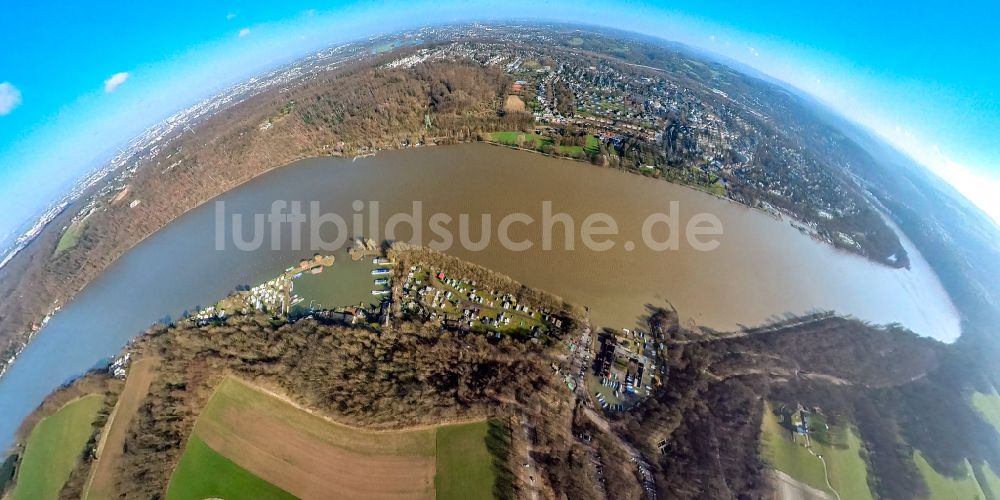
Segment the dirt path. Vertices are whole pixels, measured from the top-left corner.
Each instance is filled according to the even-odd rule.
[[[110,499],[116,497],[114,475],[122,455],[127,430],[132,419],[147,394],[160,362],[159,358],[148,357],[132,362],[124,388],[103,430],[96,450],[97,460],[91,470],[91,475],[85,488],[84,500]]]
[[[829,494],[799,481],[784,473],[776,470],[772,470],[772,476],[775,486],[776,498],[779,500],[833,500]]]
[[[833,492],[837,499],[837,500],[841,500],[841,497],[837,491],[832,485],[829,478],[829,473],[827,464],[823,456],[814,452],[809,446],[809,452],[818,458],[823,465],[825,479],[828,489]]]
[[[536,462],[533,457],[534,450],[532,445],[531,430],[526,416],[522,413],[518,419],[520,429],[524,436],[515,437],[515,442],[521,445],[517,447],[520,453],[518,455],[524,459],[524,463],[516,467],[521,484],[523,484],[527,491],[531,500],[539,500],[539,494],[538,488],[535,482],[534,476],[539,474]]]
[[[444,426],[465,424],[479,422],[488,418],[488,415],[476,415],[459,418],[441,419],[433,423],[395,427],[372,427],[358,426],[345,423],[321,412],[304,405],[298,401],[289,397],[285,394],[255,382],[238,377],[234,375],[228,375],[233,379],[271,397],[282,401],[301,411],[326,421],[337,426],[371,434],[388,433],[393,433],[434,429]]]

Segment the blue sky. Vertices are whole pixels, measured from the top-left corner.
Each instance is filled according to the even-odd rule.
[[[421,24],[516,17],[593,23],[647,33],[713,51],[752,66],[807,91],[886,138],[951,183],[1000,222],[1000,127],[1000,37],[992,36],[1000,11],[998,2],[908,2],[904,3],[767,1],[585,2],[551,1],[517,2],[329,2],[288,0],[281,2],[210,2],[183,0],[175,2],[17,2],[6,5],[0,18],[0,240],[21,225],[124,142],[149,125],[217,89],[320,46]]]

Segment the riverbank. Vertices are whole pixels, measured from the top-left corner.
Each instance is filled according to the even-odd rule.
[[[179,211],[174,207],[169,207],[164,213],[170,214],[160,225],[152,227],[133,242],[122,241],[115,245],[117,249],[108,254],[102,255],[103,265],[87,272],[88,277],[83,279],[66,294],[55,296],[56,303],[69,303],[96,277],[109,269],[117,259],[181,217],[213,201],[226,192],[240,188],[261,177],[291,164],[305,160],[332,157],[336,158],[350,156],[339,152],[326,150],[293,155],[284,163],[267,166],[237,181],[211,191],[204,195],[192,205]],[[805,232],[803,228],[809,225],[792,214],[774,207],[747,204],[729,196],[725,196],[687,184],[677,184],[661,179],[656,179],[725,201],[732,204],[758,211],[780,220],[787,216],[791,225],[810,237],[848,253],[855,253],[837,246],[828,238],[821,237],[813,228]],[[535,150],[489,141],[481,141],[471,138],[463,141],[450,138],[442,138],[440,144],[450,144],[483,142],[498,147],[503,147],[537,154],[541,156],[576,161],[589,164],[586,160],[560,155],[550,154]],[[22,325],[23,337],[12,336],[8,341],[10,346],[18,345],[22,346],[12,350],[8,348],[9,356],[4,360],[0,360],[0,378],[6,368],[17,356],[30,339],[31,330]],[[398,144],[362,149],[361,157],[369,159],[380,153],[433,146],[440,143],[410,145]],[[621,169],[629,173],[646,177],[639,169]],[[1,319],[3,329],[8,328],[11,321],[17,320]],[[135,196],[140,200],[142,190],[137,187]],[[76,248],[69,248],[62,253],[72,253]],[[32,251],[40,251],[43,256],[46,250],[36,248]],[[44,231],[55,231],[52,225]],[[66,283],[71,283],[75,280],[69,279]],[[117,207],[120,211],[125,208]],[[355,160],[360,156],[353,156]]]
[[[448,254],[510,276],[527,287],[547,290],[581,306],[590,306],[595,327],[632,328],[647,313],[646,305],[657,306],[669,301],[685,314],[684,323],[722,331],[767,321],[773,315],[808,313],[813,310],[833,310],[878,323],[900,322],[919,332],[948,340],[957,336],[957,319],[952,326],[944,293],[923,267],[910,272],[895,271],[821,245],[789,226],[759,212],[665,182],[652,182],[637,175],[481,144],[389,151],[355,162],[345,158],[310,159],[276,170],[218,198],[229,207],[240,207],[245,219],[256,213],[269,213],[271,200],[318,200],[324,213],[352,214],[356,198],[381,202],[381,214],[408,213],[417,199],[436,212],[472,214],[469,230],[473,236],[490,227],[478,214],[494,214],[494,222],[507,213],[524,212],[541,221],[541,199],[580,222],[599,208],[619,222],[619,235],[611,251],[563,250],[560,229],[556,228],[555,248],[546,251],[538,244],[526,251],[509,251],[495,244],[478,251],[466,249],[457,241]],[[215,212],[210,202],[186,214],[132,249],[61,310],[25,350],[0,381],[0,402],[26,414],[51,388],[88,369],[156,321],[181,317],[244,285],[266,282],[295,262],[312,257],[314,252],[290,250],[247,252],[215,249]],[[624,240],[640,241],[642,220],[651,213],[665,211],[670,200],[679,202],[681,225],[700,211],[719,215],[726,230],[720,247],[712,252],[699,252],[686,248],[658,253],[641,245],[632,251],[625,250]],[[509,235],[516,241],[538,236],[517,226]],[[411,235],[405,224],[396,238],[407,240]],[[136,286],[156,290],[155,294],[135,294]],[[608,196],[608,192],[628,192],[628,197]],[[370,288],[373,276],[360,276]],[[334,234],[323,234],[324,241],[334,241]],[[116,311],[122,314],[97,314],[93,311]],[[445,189],[440,179],[450,179]]]

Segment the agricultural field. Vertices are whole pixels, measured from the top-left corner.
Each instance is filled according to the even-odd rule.
[[[953,478],[945,476],[936,471],[926,460],[918,450],[914,455],[914,460],[929,489],[931,500],[943,499],[965,500],[984,499],[985,497],[974,475],[971,467],[966,462],[964,478]]]
[[[475,474],[477,482],[494,465],[485,438],[487,422],[399,431],[370,431],[346,426],[300,408],[289,401],[233,378],[227,378],[216,390],[199,417],[180,463],[169,483],[168,498],[200,498],[215,496],[230,499],[261,497],[243,495],[255,485],[263,484],[273,499],[287,495],[308,498],[327,497],[332,490],[348,498],[435,498],[435,474],[453,478]],[[235,484],[238,490],[222,491],[220,483]],[[477,492],[468,488],[457,493],[464,499]]]
[[[103,402],[103,396],[99,394],[90,394],[69,402],[53,414],[41,420],[35,427],[28,438],[12,496],[12,500],[41,500],[58,498],[60,491],[80,458],[86,444],[94,432],[92,425]]]
[[[771,466],[795,479],[820,490],[832,493],[826,482],[823,461],[817,456],[822,456],[826,462],[830,483],[843,499],[869,499],[873,498],[867,482],[867,471],[865,463],[860,454],[861,442],[852,429],[844,427],[831,427],[828,431],[822,418],[810,425],[818,428],[810,442],[812,453],[805,445],[805,437],[795,435],[780,422],[771,405],[766,403],[762,425],[763,456]]]
[[[213,450],[196,435],[189,439],[181,460],[176,468],[169,485],[166,498],[170,500],[181,500],[207,498],[220,498],[231,499],[250,498],[263,500],[294,499],[295,497],[256,476]]]
[[[91,475],[85,488],[84,499],[89,500],[97,500],[114,498],[114,473],[122,457],[127,430],[132,419],[147,394],[151,383],[155,376],[158,358],[144,358],[131,363],[125,385],[103,431],[97,449],[97,459],[91,467]]]

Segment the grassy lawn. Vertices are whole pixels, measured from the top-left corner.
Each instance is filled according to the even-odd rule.
[[[810,423],[813,429],[811,444],[814,452],[825,459],[831,485],[845,499],[873,499],[868,485],[866,464],[860,454],[862,442],[851,428],[831,427],[828,432],[824,426],[826,419],[820,415],[814,415]],[[792,433],[781,425],[770,404],[766,403],[762,427],[763,457],[775,468],[809,485],[824,491],[829,491],[825,480],[823,464],[818,457],[811,454],[807,448],[801,444],[805,439],[801,437],[792,438]]]
[[[941,499],[968,500],[985,498],[973,474],[971,467],[966,462],[966,476],[958,479],[951,478],[938,473],[924,458],[920,452],[915,452],[914,459],[918,469],[929,487],[931,500]]]
[[[437,430],[437,450],[435,484],[437,500],[489,499],[494,497],[494,491],[497,486],[497,471],[488,444],[497,437],[496,431],[491,432],[491,424],[486,421],[467,424],[444,426]],[[495,445],[502,447],[502,442]]]
[[[63,252],[76,246],[84,228],[85,223],[85,219],[70,224],[61,236],[53,255],[53,257],[57,257]]]
[[[518,146],[519,141],[522,147],[529,149],[540,150],[546,146],[553,144],[550,139],[530,132],[512,131],[502,131],[489,134],[489,140],[495,142],[507,145]],[[581,156],[585,154],[599,151],[599,140],[594,135],[588,135],[584,146],[566,145],[562,145],[558,148],[562,154],[572,156]]]
[[[54,499],[59,497],[59,493],[79,459],[83,450],[93,431],[92,425],[103,401],[103,395],[92,394],[77,399],[65,405],[52,415],[41,420],[32,431],[27,442],[16,485],[12,496],[14,500],[35,500]]]
[[[823,464],[818,458],[809,453],[808,449],[792,440],[792,433],[783,427],[772,410],[771,404],[766,402],[763,416],[761,441],[763,445],[762,453],[765,460],[773,467],[808,485],[824,491],[829,491],[826,485]]]
[[[625,109],[623,104],[615,102],[605,100],[600,102],[600,106],[605,109],[612,111],[621,111]]]
[[[722,183],[718,181],[714,183],[705,187],[706,191],[717,196],[724,197],[726,196],[727,191],[726,187]]]
[[[521,142],[521,147],[539,150],[552,142],[549,139],[530,132],[512,131],[504,131],[502,132],[495,132],[490,134],[490,140],[504,144],[513,146],[517,146],[519,141]]]
[[[196,436],[191,436],[180,461],[169,482],[166,498],[172,500],[191,500],[207,498],[223,498],[228,500],[249,499],[291,499],[295,497],[247,471],[213,450]]]
[[[831,483],[843,499],[873,499],[872,495],[868,485],[866,465],[860,454],[862,444],[860,439],[852,429],[845,429],[846,447],[823,444],[815,444],[816,452],[822,455],[826,461],[829,469]]]

